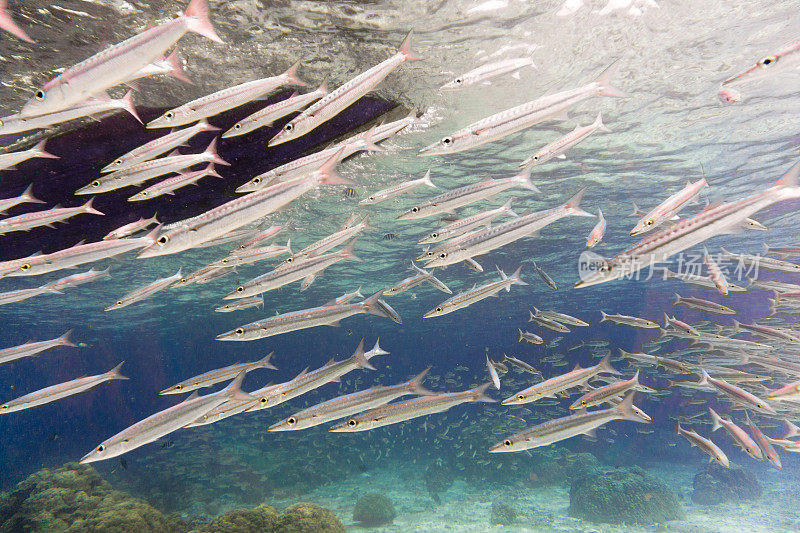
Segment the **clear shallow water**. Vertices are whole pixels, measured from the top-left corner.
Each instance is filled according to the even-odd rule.
[[[526,405],[533,413],[507,417],[520,411],[495,404],[460,406],[447,413],[354,435],[329,434],[323,426],[297,433],[269,434],[266,427],[307,405],[375,384],[393,384],[434,365],[427,385],[435,390],[459,391],[486,381],[485,354],[497,360],[505,352],[527,360],[550,378],[617,348],[646,351],[657,334],[599,322],[601,310],[661,320],[665,311],[691,323],[704,319],[731,325],[731,320],[671,306],[674,292],[723,302],[715,293],[664,280],[620,281],[576,291],[577,260],[594,220],[570,217],[479,260],[487,271],[480,275],[458,264],[436,274],[456,292],[492,279],[494,264],[511,273],[520,264],[527,285],[447,316],[423,321],[421,315],[446,297],[426,285],[388,300],[403,318],[402,326],[377,317],[354,316],[337,328],[315,328],[249,343],[214,342],[215,335],[265,316],[318,305],[362,285],[365,295],[400,281],[420,248],[413,243],[436,226],[436,218],[397,223],[393,218],[432,192],[424,190],[363,210],[336,185],[307,195],[267,221],[293,220],[292,243],[301,247],[336,230],[352,211],[368,212],[373,229],[359,238],[356,251],[365,262],[334,265],[304,293],[291,286],[266,294],[264,308],[219,315],[212,310],[235,285],[268,270],[269,262],[250,266],[213,283],[171,290],[122,310],[105,313],[102,309],[128,290],[183,268],[189,272],[226,253],[228,245],[143,261],[128,256],[112,263],[112,279],[3,307],[2,347],[54,337],[73,327],[82,349],[63,349],[0,367],[3,399],[83,375],[105,371],[123,359],[130,381],[108,385],[82,396],[0,418],[3,487],[10,488],[31,472],[78,459],[103,439],[175,401],[155,392],[191,375],[274,352],[279,371],[257,371],[247,377],[246,390],[289,379],[305,368],[350,355],[362,336],[392,352],[378,360],[376,372],[360,371],[272,410],[238,416],[207,428],[187,429],[125,455],[126,468],[116,459],[94,465],[114,486],[144,497],[158,508],[196,518],[266,501],[278,506],[306,499],[333,508],[347,524],[358,492],[385,491],[396,503],[402,530],[479,529],[489,523],[489,504],[513,491],[518,498],[566,517],[569,486],[557,483],[534,489],[527,484],[531,459],[527,454],[488,455],[487,446],[536,422],[565,414],[564,406]],[[593,212],[600,206],[610,226],[598,253],[610,257],[633,245],[631,202],[648,209],[705,171],[710,185],[701,201],[730,201],[765,189],[797,160],[795,73],[743,88],[744,100],[729,106],[715,97],[720,81],[794,37],[795,7],[792,2],[660,2],[636,17],[621,11],[600,16],[601,2],[590,2],[571,17],[556,17],[558,2],[511,2],[505,8],[469,14],[472,3],[212,3],[213,19],[227,44],[219,47],[192,35],[180,43],[194,87],[164,80],[144,82],[135,99],[148,107],[170,106],[247,79],[279,72],[302,57],[301,75],[313,86],[326,79],[334,87],[391,54],[408,28],[415,28],[414,47],[426,60],[403,65],[378,88],[377,97],[422,112],[421,123],[385,142],[388,152],[351,158],[339,168],[361,195],[430,171],[433,181],[444,190],[489,177],[509,177],[532,151],[593,118],[599,109],[612,133],[595,135],[559,160],[536,168],[532,177],[543,193],[514,192],[516,209],[545,210],[587,186],[584,207]],[[87,16],[28,3],[11,7],[39,44],[30,47],[2,36],[2,109],[13,112],[53,68],[70,65],[183,7],[175,4],[61,2],[60,6]],[[673,416],[692,416],[710,406],[728,414],[731,406],[711,394],[641,397],[636,401],[655,421],[649,434],[629,422],[612,422],[594,442],[578,437],[553,448],[594,454],[605,465],[642,465],[680,495],[687,494],[706,457],[675,436]],[[628,99],[594,98],[577,106],[566,120],[553,121],[466,152],[429,159],[417,158],[416,150],[479,118],[554,91],[589,82],[614,60],[620,64],[616,84],[631,95]],[[4,198],[41,179],[48,201],[78,203],[59,183],[89,180],[97,168],[135,144],[122,138],[137,127],[131,120],[115,117],[86,127],[86,134],[56,138],[60,162],[34,160],[3,176]],[[160,219],[170,223],[234,196],[231,190],[268,166],[271,151],[259,160],[263,144],[243,147],[235,138],[220,148],[232,164],[224,184],[206,183],[159,206]],[[757,254],[764,244],[796,244],[796,203],[783,203],[755,216],[771,229],[715,238],[708,247]],[[454,93],[438,94],[441,83],[502,51],[497,57],[531,54],[539,69]],[[12,240],[2,250],[3,260],[24,255],[27,238],[51,251],[72,245],[84,235],[103,235],[104,223],[85,215],[56,230],[45,228]],[[563,336],[545,332],[546,348],[516,343],[516,328],[539,332],[526,322],[530,306],[577,315],[593,325]],[[779,474],[748,458],[719,431],[713,437],[735,463],[755,472],[769,492],[792,486],[798,466],[791,454],[782,454],[784,468]],[[744,323],[767,315],[769,292],[752,291],[725,299]],[[771,492],[748,504],[751,530],[791,530],[791,525],[768,513]],[[701,513],[683,496],[689,517],[674,527],[706,527],[736,510],[725,506]],[[456,483],[434,501],[426,487],[430,463],[451,468]],[[113,218],[151,216],[155,208],[124,203],[125,194],[102,200]],[[536,381],[512,369],[495,398],[504,398]],[[56,272],[45,277],[2,279],[2,290],[30,287],[62,276]],[[531,270],[534,259],[557,281],[558,291],[548,289]],[[669,373],[644,368],[646,383],[666,389]],[[459,211],[463,216],[506,201],[510,192]],[[342,120],[342,130],[376,119],[365,111]],[[226,128],[241,116],[238,111],[211,120]],[[781,434],[775,423],[759,418],[768,435]],[[708,437],[707,414],[692,427]],[[795,509],[796,497],[779,491],[787,509]],[[466,500],[480,509],[474,515],[458,512]],[[539,506],[537,490],[552,496],[553,504]],[[588,340],[608,341],[608,346],[578,346]],[[761,275],[796,282],[796,275]],[[554,365],[540,360],[549,356],[562,356]],[[530,516],[519,527],[537,527]],[[614,362],[629,375],[625,362]]]

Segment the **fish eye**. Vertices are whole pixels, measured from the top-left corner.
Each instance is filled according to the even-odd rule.
[[[0,405],[0,409],[4,409],[4,410],[9,408],[9,406],[5,404],[1,406]]]
[[[240,293],[244,291],[246,289],[242,286],[240,286],[236,288],[236,292],[240,292]]]
[[[244,331],[243,328],[238,328],[235,330],[235,334],[238,335],[243,335]]]
[[[762,409],[764,408],[764,405],[760,403],[757,403],[756,406],[757,408]]]
[[[435,232],[430,235],[432,238],[436,238],[438,237],[438,233]]]
[[[451,144],[453,142],[452,138],[448,137],[443,138],[441,142],[443,143],[441,144],[447,145]]]
[[[266,397],[262,397],[259,399],[260,403],[264,404],[267,403],[267,399]]]
[[[416,207],[411,208],[411,212],[414,213],[415,213],[419,212],[419,208],[415,206]]]
[[[438,307],[434,310],[437,312],[441,312],[443,310],[442,307]]]
[[[374,201],[375,199],[375,197],[374,196],[370,196],[368,199],[371,201]]]
[[[748,447],[745,448],[746,453],[748,453],[748,454],[752,452],[752,450]]]
[[[252,182],[256,184],[260,183],[261,182],[261,178],[257,177],[255,178],[253,178]]]
[[[99,187],[101,185],[99,181],[97,180],[96,180],[91,183],[92,188],[93,187]]]
[[[445,259],[447,256],[448,255],[447,252],[443,252],[438,256],[442,259]]]
[[[238,123],[234,125],[234,129],[238,130],[242,127],[240,123]]]
[[[767,56],[758,61],[757,65],[760,67],[765,68],[777,62],[779,57],[775,56]]]
[[[293,261],[293,257],[290,257],[285,260],[288,263],[292,263]]]
[[[284,131],[291,132],[293,129],[293,124],[291,123],[287,123],[284,127]]]
[[[100,444],[96,449],[98,453],[99,451],[100,453],[104,452],[106,448],[105,445]]]
[[[119,300],[115,302],[115,305],[122,305],[124,302],[121,300]]]
[[[162,236],[158,238],[157,243],[163,245],[168,243],[169,239],[170,238],[166,235],[162,235]]]
[[[537,154],[538,155],[534,155],[533,158],[535,160],[539,160],[541,156]]]
[[[457,78],[455,81],[456,84],[461,85],[463,82],[464,81],[460,78]]]
[[[585,406],[586,405],[586,401],[585,400],[581,400],[580,404]]]
[[[164,114],[164,117],[168,119],[172,119],[174,117],[174,113],[171,111],[169,111]]]
[[[645,225],[650,226],[654,224],[654,221],[652,219],[648,219],[645,221]]]
[[[181,390],[182,389],[182,385],[178,384],[180,385],[176,385],[174,388],[177,390]]]
[[[123,162],[123,160],[121,159],[117,159],[111,164],[114,165],[121,165]]]
[[[139,194],[144,197],[148,196],[149,193],[147,191],[143,191]]]
[[[357,420],[353,419],[349,419],[347,423],[350,427],[354,427],[358,425],[358,424]]]
[[[503,441],[504,446],[508,447],[512,446],[512,441],[509,439],[507,439]]]
[[[525,399],[525,395],[523,394],[519,394],[518,396],[517,394],[517,399],[519,400],[523,400]]]
[[[45,93],[43,90],[39,89],[34,94],[34,98],[39,101],[43,101],[45,98]]]
[[[293,417],[291,417],[287,419],[287,423],[290,425],[292,425],[296,424],[297,420]]]

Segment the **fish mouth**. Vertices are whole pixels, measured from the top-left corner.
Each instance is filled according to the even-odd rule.
[[[80,464],[85,464],[95,462],[103,459],[94,456],[94,450],[92,450],[92,451],[83,456],[79,461]]]
[[[231,341],[236,340],[233,336],[235,332],[234,331],[230,331],[217,335],[214,340],[223,341]]]
[[[165,254],[160,251],[155,243],[145,247],[137,256],[137,258],[147,258],[160,256]]]
[[[437,142],[421,149],[416,156],[424,157],[444,154],[446,152],[442,152],[436,149],[441,145]]]

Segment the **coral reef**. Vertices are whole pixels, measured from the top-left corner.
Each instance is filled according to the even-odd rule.
[[[556,448],[539,451],[532,454],[530,472],[526,480],[527,484],[534,487],[543,485],[569,483],[580,477],[586,476],[600,469],[600,464],[596,457],[590,453],[573,453],[561,448]]]
[[[270,506],[262,504],[255,508],[251,509],[238,509],[224,513],[213,520],[199,531],[211,533],[254,533],[271,532],[275,530],[278,521],[279,515],[278,511]]]
[[[454,482],[455,475],[452,469],[444,464],[440,458],[429,465],[426,469],[424,477],[426,487],[432,499],[437,503],[442,503],[439,494],[447,490]]]
[[[353,520],[357,522],[362,526],[377,526],[391,523],[396,516],[396,512],[393,503],[389,498],[382,494],[373,492],[365,494],[357,502],[354,509]]]
[[[570,487],[570,515],[579,518],[595,522],[618,524],[621,523],[652,524],[684,518],[685,514],[675,494],[661,481],[649,475],[642,468],[635,467],[624,469],[611,469],[604,472],[597,471],[575,479]]]
[[[517,513],[511,506],[501,501],[494,501],[491,510],[491,524],[498,525],[511,525],[515,523],[517,519]]]
[[[277,519],[275,529],[271,531],[265,530],[265,533],[345,533],[345,529],[341,521],[331,510],[323,508],[313,503],[301,502],[287,508]]]
[[[105,533],[122,533],[131,532],[142,533],[171,531],[176,532],[185,531],[189,528],[179,520],[169,519],[147,503],[126,493],[114,490],[92,467],[75,463],[69,463],[55,470],[44,469],[33,474],[18,484],[13,492],[0,494],[0,532],[38,532],[47,533],[89,531],[101,531]]]
[[[729,470],[715,463],[707,464],[703,471],[698,473],[694,478],[693,485],[694,489],[691,497],[693,502],[700,505],[714,505],[729,501],[754,500],[760,497],[762,493],[762,489],[755,475],[739,466],[733,465]]]

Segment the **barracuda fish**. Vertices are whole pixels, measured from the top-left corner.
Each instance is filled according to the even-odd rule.
[[[605,70],[596,81],[580,87],[545,96],[495,114],[478,121],[444,138],[440,141],[422,149],[418,155],[423,156],[443,155],[464,151],[502,138],[553,118],[580,102],[596,95],[625,97],[626,95],[612,86],[610,82],[616,69],[613,64]]]
[[[528,332],[524,332],[518,328],[518,333],[517,342],[519,343],[524,342],[528,344],[534,344],[539,345],[544,344],[544,339],[536,334]]]
[[[221,382],[230,380],[242,373],[247,373],[256,369],[265,369],[278,370],[270,361],[275,352],[271,352],[260,360],[246,363],[239,363],[222,368],[213,370],[193,377],[166,388],[158,392],[159,395],[167,395],[180,394],[202,388],[209,387]]]
[[[384,295],[396,295],[427,282],[439,290],[448,294],[453,294],[450,289],[430,272],[416,266],[412,261],[411,265],[413,270],[417,273],[415,276],[408,277],[396,285],[386,290]]]
[[[776,280],[760,280],[753,278],[748,278],[749,286],[758,289],[781,293],[782,292],[787,292],[800,291],[800,285],[796,284],[783,282]]]
[[[145,237],[107,240],[78,245],[52,253],[32,256],[0,263],[0,278],[4,275],[12,277],[38,275],[101,260],[119,255],[151,245],[155,240],[159,227],[157,227]]]
[[[745,331],[767,338],[791,342],[800,342],[800,335],[790,330],[785,330],[763,325],[753,324],[743,324],[735,320],[733,320],[734,326],[736,332]]]
[[[581,412],[545,422],[507,438],[491,447],[488,451],[492,453],[517,452],[548,445],[576,436],[584,434],[593,436],[596,428],[614,420],[626,420],[643,423],[650,423],[649,417],[644,419],[633,407],[634,394],[630,393],[618,406],[607,409],[589,412]]]
[[[206,284],[226,276],[231,273],[236,272],[236,266],[228,266],[226,267],[212,267],[208,270],[199,274],[195,279],[195,283],[200,284]]]
[[[298,252],[293,254],[276,267],[275,270],[281,270],[288,269],[297,264],[320,255],[344,243],[353,239],[365,229],[370,228],[368,224],[368,215],[356,223],[352,223],[344,224],[340,230],[324,238],[319,240],[304,248]]]
[[[621,396],[631,390],[638,390],[648,392],[656,392],[652,388],[642,385],[639,381],[639,375],[640,371],[638,368],[634,375],[630,380],[614,382],[602,387],[594,389],[584,395],[568,407],[573,410],[584,409],[602,404],[608,402],[610,398]]]
[[[425,268],[441,267],[467,260],[486,253],[537,232],[550,224],[568,216],[593,216],[578,207],[586,189],[582,189],[565,204],[551,209],[527,214],[490,228],[476,232],[465,239],[453,240],[435,254],[437,255],[425,263]],[[540,277],[543,272],[539,271]]]
[[[555,141],[547,145],[526,160],[519,164],[519,168],[538,166],[554,158],[562,159],[566,159],[565,152],[580,143],[587,138],[598,129],[607,133],[613,132],[602,123],[602,114],[598,113],[597,117],[592,124],[585,126],[576,126],[574,130]]]
[[[677,215],[684,207],[697,198],[700,193],[707,185],[707,181],[704,178],[693,183],[689,180],[684,188],[670,196],[655,208],[641,218],[630,232],[631,236],[637,236],[649,232],[665,223],[677,220]]]
[[[702,276],[685,273],[677,273],[673,272],[667,268],[663,268],[664,279],[676,279],[688,284],[704,288],[715,289],[716,287],[712,279],[707,276]],[[748,288],[737,285],[733,283],[729,283],[728,286],[729,293],[733,293],[746,292]]]
[[[721,247],[722,257],[729,260],[734,260],[744,265],[754,266],[758,269],[764,269],[796,274],[800,272],[800,264],[789,262],[764,256],[760,256],[747,254],[734,254]]]
[[[189,84],[194,84],[184,73],[181,65],[181,61],[176,48],[171,54],[155,61],[144,67],[120,82],[120,84],[126,84],[135,87],[131,82],[141,78],[164,74]]]
[[[67,69],[35,92],[33,97],[23,106],[20,116],[24,118],[60,111],[84,101],[89,97],[116,85],[160,57],[184,35],[188,32],[197,33],[217,42],[222,42],[212,27],[206,0],[192,0],[184,13],[172,20],[149,29],[122,42],[111,46],[83,61]]]
[[[124,430],[103,442],[88,453],[79,461],[83,464],[103,460],[118,456],[156,440],[183,427],[217,407],[230,400],[249,400],[253,397],[241,391],[240,386],[246,374],[242,372],[224,389],[216,393],[200,396],[194,393],[181,403],[156,413]]]
[[[12,169],[18,164],[33,158],[40,158],[59,159],[60,157],[49,153],[45,150],[46,140],[42,140],[33,147],[27,150],[0,154],[0,171]]]
[[[457,208],[482,200],[486,200],[506,190],[516,187],[520,187],[535,192],[541,192],[530,180],[530,171],[525,171],[520,174],[512,177],[500,179],[486,179],[480,182],[453,189],[421,204],[415,206],[397,217],[396,220],[413,220],[441,214],[454,212]]]
[[[539,267],[534,260],[533,267],[536,272],[540,277],[545,284],[553,290],[557,290],[557,286],[553,279],[540,267]]]
[[[540,371],[531,365],[515,357],[508,355],[504,353],[503,359],[499,362],[503,364],[508,363],[515,366],[525,372],[542,376]]]
[[[607,314],[601,310],[601,323],[609,321],[617,324],[629,326],[642,329],[659,329],[660,325],[653,321],[632,316],[617,314]]]
[[[748,412],[746,412],[746,420],[751,433],[763,453],[763,456],[779,469],[783,468],[780,457],[771,444],[766,436],[751,419]]]
[[[590,233],[587,239],[586,244],[587,248],[592,248],[602,241],[606,231],[607,226],[605,218],[603,216],[602,211],[598,208],[598,221],[595,226]]]
[[[335,432],[350,432],[365,431],[397,423],[432,414],[446,411],[455,406],[469,402],[485,402],[492,403],[496,401],[484,393],[491,384],[487,383],[475,389],[461,392],[429,395],[390,404],[375,408],[352,417],[344,422],[331,427],[328,431]]]
[[[35,356],[47,350],[61,346],[78,347],[70,339],[71,329],[61,336],[53,339],[42,341],[29,341],[24,344],[8,348],[0,349],[0,364],[8,363],[16,360]]]
[[[766,395],[766,398],[779,402],[786,401],[795,401],[800,399],[800,381],[769,391]]]
[[[234,267],[242,265],[250,264],[287,253],[292,254],[290,239],[285,246],[272,245],[254,248],[248,248],[241,251],[237,251],[226,257],[210,264],[211,267],[225,267],[230,266]]]
[[[229,129],[222,134],[222,138],[227,138],[244,135],[263,127],[269,127],[273,125],[273,122],[305,107],[328,94],[327,84],[323,82],[316,90],[303,94],[294,93],[288,98],[270,105],[252,114],[236,123]]]
[[[430,170],[428,170],[422,178],[405,182],[374,193],[364,199],[359,201],[359,205],[373,205],[398,196],[413,190],[422,185],[426,185],[432,188],[437,188],[430,179]]]
[[[214,168],[214,164],[212,161],[205,169],[196,171],[185,172],[181,172],[176,176],[161,181],[143,190],[128,198],[128,202],[144,201],[156,198],[165,194],[174,195],[174,191],[185,186],[196,184],[199,180],[207,176],[212,176],[217,178],[224,179],[223,176],[219,175]]]
[[[99,375],[87,376],[41,389],[14,399],[0,405],[0,414],[7,414],[43,405],[88,391],[108,381],[130,379],[119,372],[124,361],[109,371]]]
[[[96,270],[92,267],[88,271],[64,277],[50,283],[46,285],[51,288],[59,291],[64,288],[77,286],[110,276],[110,266],[103,270]]]
[[[678,320],[675,316],[671,317],[664,312],[664,329],[666,330],[670,327],[674,328],[684,333],[688,334],[692,336],[700,337],[701,333],[696,329],[689,324],[685,322]]]
[[[19,196],[10,198],[0,199],[0,214],[5,214],[5,212],[15,206],[27,203],[47,203],[34,197],[32,189],[33,184],[30,184]]]
[[[336,174],[334,169],[339,155],[334,155],[318,170],[304,178],[289,182],[276,184],[254,193],[237,198],[197,216],[180,222],[172,229],[160,235],[152,246],[148,247],[138,255],[143,258],[172,254],[192,248],[252,223],[285,206],[323,183],[351,183]]]
[[[0,135],[10,135],[45,128],[80,118],[87,117],[115,110],[125,110],[139,122],[142,122],[135,109],[130,90],[122,99],[112,99],[103,93],[96,95],[91,99],[72,107],[60,111],[39,116],[25,117],[18,114],[0,117]]]
[[[519,392],[501,402],[504,405],[519,405],[533,402],[543,398],[557,398],[557,394],[568,389],[584,384],[594,377],[601,373],[620,374],[610,365],[610,355],[606,355],[597,365],[582,369],[577,363],[573,370],[564,374],[545,380]]]
[[[260,231],[247,240],[241,243],[231,250],[230,255],[232,255],[257,246],[264,240],[273,239],[288,229],[295,229],[290,221],[280,225],[272,225],[264,231]]]
[[[683,305],[689,308],[696,309],[711,313],[722,315],[736,315],[738,311],[729,307],[713,302],[693,297],[683,297],[676,293],[674,293],[675,299],[672,306]]]
[[[495,77],[512,72],[514,77],[519,78],[518,71],[523,68],[529,66],[535,69],[537,68],[530,57],[522,57],[520,58],[509,58],[483,65],[467,72],[440,87],[440,90],[452,90],[477,84],[487,85],[491,84],[490,80]]]
[[[305,429],[346,417],[384,405],[399,397],[407,395],[426,396],[432,396],[437,394],[425,388],[422,383],[430,369],[430,367],[409,381],[392,386],[376,386],[369,389],[334,398],[300,411],[269,427],[267,431],[289,431]]]
[[[215,247],[223,244],[227,244],[233,242],[238,242],[255,238],[259,235],[259,231],[252,229],[238,229],[226,233],[197,245],[196,248],[204,248]],[[170,231],[194,220],[199,217],[193,217],[169,225],[164,228],[165,230]]]
[[[75,207],[55,207],[48,210],[22,214],[0,220],[0,235],[21,231],[29,231],[38,227],[46,226],[54,228],[53,224],[57,222],[63,221],[80,214],[88,214],[105,215],[92,207],[93,197],[83,205]]]
[[[29,43],[33,43],[34,42],[23,29],[14,22],[7,10],[7,0],[0,0],[0,29],[7,31],[18,38]]]
[[[486,354],[486,363],[489,374],[493,385],[494,385],[495,389],[499,390],[501,386],[500,380],[497,369],[495,365],[498,364],[493,361]],[[506,370],[507,373],[507,367]]]
[[[634,274],[644,267],[665,261],[673,255],[721,234],[736,231],[744,219],[769,206],[790,199],[800,198],[800,185],[797,178],[800,173],[800,163],[796,163],[772,188],[735,202],[710,207],[701,213],[655,233],[636,246],[620,254],[615,258],[603,261],[596,271],[575,284],[576,289],[607,282]]]
[[[766,344],[740,339],[736,339],[720,335],[702,333],[699,337],[692,338],[694,344],[704,344],[715,348],[721,346],[731,348],[735,348],[762,351],[772,351],[776,347]]]
[[[182,271],[180,268],[177,273],[171,276],[159,279],[143,287],[134,290],[128,293],[103,310],[108,311],[125,307],[148,298],[154,294],[163,290],[171,286],[183,277]]]
[[[410,60],[419,59],[411,50],[411,32],[409,32],[396,54],[352,79],[328,94],[311,106],[303,111],[295,118],[285,125],[283,129],[268,142],[267,146],[272,147],[298,138],[308,133],[339,114],[382,82],[392,71],[403,63]]]
[[[714,284],[718,292],[724,296],[729,296],[729,284],[722,270],[717,263],[716,263],[708,252],[707,248],[704,247],[704,263],[709,274],[709,277]]]
[[[778,247],[774,247],[764,244],[765,253],[769,254],[773,254],[780,255],[784,257],[791,257],[793,258],[800,257],[800,246]]]
[[[502,215],[508,215],[514,217],[518,216],[511,208],[511,204],[513,197],[502,206],[498,208],[481,212],[474,215],[457,220],[431,233],[425,238],[419,241],[418,244],[430,244],[456,237],[481,226],[485,225],[488,227],[495,218]]]
[[[512,285],[528,285],[526,282],[522,281],[520,275],[521,267],[519,267],[509,278],[502,270],[498,269],[501,279],[497,281],[490,282],[455,295],[437,306],[423,315],[423,318],[430,318],[444,315],[469,306],[477,302],[496,295],[504,289],[509,293]]]
[[[383,289],[366,300],[352,304],[341,304],[331,303],[318,307],[281,314],[263,320],[250,323],[217,336],[216,340],[227,341],[245,341],[254,340],[301,329],[325,325],[338,326],[341,320],[357,314],[365,313],[388,318],[400,323],[399,318],[386,303],[381,300]]]
[[[534,306],[534,312],[529,311],[529,322],[533,322],[539,326],[554,331],[562,333],[570,333],[571,331],[569,328],[560,323],[555,320],[542,316],[537,308]]]
[[[116,171],[97,178],[74,193],[78,195],[93,194],[107,192],[134,185],[138,185],[150,179],[182,170],[201,163],[214,163],[227,166],[231,165],[217,155],[217,139],[215,138],[202,153],[194,154],[180,154],[175,152],[166,157],[136,163],[123,170]]]
[[[562,313],[551,310],[539,310],[534,307],[537,316],[547,318],[560,323],[572,325],[580,327],[589,327],[590,324],[578,318]]]
[[[284,73],[276,76],[254,80],[221,90],[197,99],[167,111],[157,118],[147,123],[146,128],[150,129],[179,126],[191,123],[197,120],[216,115],[254,100],[260,99],[277,87],[288,84],[305,86],[307,84],[296,76],[296,70],[299,65],[299,60]]]
[[[687,374],[695,373],[699,368],[698,366],[685,362],[644,353],[642,352],[628,352],[622,349],[619,349],[621,356],[627,359],[663,368],[676,373]]]
[[[701,385],[709,384],[726,396],[735,404],[739,404],[759,412],[774,415],[778,413],[764,400],[745,390],[724,380],[713,378],[702,368],[700,368],[701,379],[698,383]]]
[[[753,65],[745,70],[730,77],[723,81],[721,85],[724,89],[764,79],[770,78],[783,72],[791,70],[800,65],[800,39],[784,45],[775,52],[760,59]]]
[[[748,435],[746,431],[737,425],[731,420],[722,418],[711,408],[709,408],[712,424],[712,433],[721,428],[725,429],[731,437],[734,442],[748,455],[757,460],[763,460],[763,455],[761,450],[757,443]]]
[[[153,159],[163,154],[185,145],[188,141],[199,133],[219,131],[221,129],[210,125],[204,118],[196,124],[164,135],[136,148],[117,158],[111,163],[102,168],[100,172],[104,173],[125,170],[136,164]]]
[[[730,468],[730,463],[728,458],[720,448],[709,439],[703,437],[693,430],[687,430],[682,428],[679,421],[677,424],[677,433],[687,439],[692,447],[697,446],[700,450],[709,455],[710,461],[715,461],[725,468]]]
[[[117,239],[127,237],[136,233],[144,230],[152,224],[158,225],[160,224],[157,218],[157,214],[154,214],[152,218],[146,219],[142,217],[138,220],[122,226],[108,233],[103,239],[104,240]]]
[[[257,307],[263,309],[264,305],[264,300],[263,296],[240,299],[215,308],[215,312],[221,312],[225,313],[248,308]]]
[[[311,256],[281,269],[275,269],[267,273],[252,279],[239,286],[233,291],[222,298],[225,299],[235,299],[253,296],[276,289],[293,282],[302,280],[306,283],[312,283],[307,278],[319,275],[327,268],[343,260],[362,262],[360,258],[353,253],[354,244],[352,242],[348,247],[338,252],[328,254]]]

